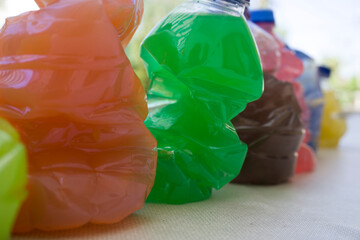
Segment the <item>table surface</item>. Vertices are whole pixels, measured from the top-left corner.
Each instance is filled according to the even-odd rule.
[[[297,175],[288,183],[281,185],[268,187],[258,186],[229,185],[214,193],[211,199],[202,202],[176,206],[168,205],[146,204],[144,208],[118,224],[108,225],[90,225],[74,230],[49,233],[37,231],[24,235],[17,235],[11,238],[17,240],[24,239],[28,240],[37,239],[73,239],[106,240],[119,239],[123,240],[156,239],[164,240],[179,239],[264,239],[315,239],[337,240],[344,239],[360,239],[360,116],[351,116],[348,120],[349,129],[338,149],[332,149],[320,150],[318,154],[318,166],[315,172],[308,174]]]

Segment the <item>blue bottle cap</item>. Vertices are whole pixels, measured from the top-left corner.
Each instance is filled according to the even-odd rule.
[[[320,76],[327,78],[329,78],[331,74],[331,69],[329,67],[322,65],[324,66],[319,66],[318,68],[318,72]]]
[[[275,19],[273,11],[269,9],[263,9],[259,10],[252,10],[250,11],[251,21],[255,23],[263,22],[268,23],[274,23],[275,25]]]

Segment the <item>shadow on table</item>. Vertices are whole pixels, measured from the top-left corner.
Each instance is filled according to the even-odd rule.
[[[139,214],[135,213],[126,218],[122,221],[118,223],[114,224],[103,225],[99,224],[88,224],[82,227],[75,229],[68,230],[58,231],[45,232],[36,230],[29,233],[21,234],[13,234],[12,240],[17,240],[48,239],[63,239],[67,238],[78,239],[87,239],[91,236],[93,238],[102,237],[111,235],[115,235],[121,233],[132,231],[142,225],[146,224],[149,220],[147,216],[143,216]]]

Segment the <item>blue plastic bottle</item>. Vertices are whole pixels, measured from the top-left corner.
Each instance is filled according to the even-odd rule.
[[[304,67],[304,71],[302,75],[296,80],[301,83],[304,89],[304,92],[306,103],[310,112],[310,116],[309,127],[312,134],[308,144],[316,152],[318,145],[320,128],[321,126],[321,122],[324,106],[324,98],[323,93],[321,89],[319,79],[317,76],[317,66],[315,62],[311,57],[304,53],[300,51],[295,51],[297,56],[302,60]]]

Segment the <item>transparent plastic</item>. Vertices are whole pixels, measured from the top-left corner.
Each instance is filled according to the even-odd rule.
[[[299,104],[302,110],[301,118],[306,128],[305,136],[302,144],[298,153],[297,165],[303,165],[309,166],[309,161],[311,162],[312,170],[316,167],[316,161],[315,156],[311,148],[307,147],[306,144],[311,138],[311,133],[309,129],[310,112],[306,104],[303,87],[302,88],[301,84],[295,81],[299,76],[301,76],[304,70],[304,67],[301,59],[296,56],[295,52],[290,49],[275,35],[273,31],[275,26],[274,23],[265,23],[259,22],[258,25],[273,36],[277,41],[279,45],[281,52],[281,63],[278,71],[273,75],[281,81],[290,82],[293,86],[295,94],[297,98]],[[304,168],[298,167],[296,169],[302,169]]]
[[[134,12],[142,12],[142,1],[60,0],[38,2],[42,9],[32,12],[28,12],[16,17],[9,18],[0,33],[0,114],[10,121],[17,129],[28,150],[29,174],[29,196],[23,205],[15,226],[15,232],[25,232],[33,229],[52,230],[75,228],[90,222],[104,224],[117,222],[142,207],[154,181],[156,164],[156,141],[144,124],[148,111],[143,87],[134,72],[125,54],[121,40],[125,41],[132,33],[140,20],[134,21]],[[116,25],[109,13],[107,4],[118,4],[119,8],[112,10],[114,15],[123,20]],[[120,26],[122,22],[134,22],[132,27],[126,29]],[[121,8],[132,2],[131,10]]]
[[[250,28],[253,34],[258,47],[264,72],[265,89],[262,97],[258,100],[249,104],[245,110],[232,120],[241,140],[248,144],[249,150],[243,167],[238,177],[233,180],[234,183],[257,184],[278,184],[286,181],[294,175],[297,153],[303,138],[305,130],[300,118],[301,116],[301,110],[296,97],[291,83],[285,82],[281,82],[271,75],[279,69],[281,56],[279,45],[273,37],[262,29],[250,21],[249,24]]]
[[[260,22],[256,24],[273,36],[277,42],[279,46],[281,54],[281,60],[280,66],[274,75],[279,80],[288,82],[292,83],[298,100],[302,110],[302,119],[306,127],[309,125],[310,112],[308,110],[304,96],[304,91],[300,83],[295,82],[296,79],[303,74],[304,68],[303,64],[300,58],[296,56],[295,52],[288,48],[276,35],[273,31],[275,26],[273,23],[264,23]],[[311,136],[307,136],[306,139],[307,139]]]
[[[324,97],[320,85],[319,79],[317,75],[317,66],[314,60],[301,52],[297,51],[297,56],[302,60],[304,67],[304,73],[296,79],[303,86],[306,103],[310,112],[309,126],[311,133],[311,137],[309,140],[308,145],[315,151],[317,150],[318,144],[321,121],[323,112],[324,102]]]
[[[254,23],[248,20],[248,24],[255,39],[259,52],[263,69],[264,72],[271,73],[271,74],[277,72],[280,66],[281,62],[281,55],[280,48],[275,38]]]
[[[243,167],[239,175],[232,181],[235,183],[256,184],[265,185],[279,184],[285,182],[291,178],[294,174],[299,148],[304,136],[305,130],[300,117],[301,113],[301,109],[298,103],[293,89],[291,83],[281,82],[271,75],[267,73],[264,74],[265,89],[264,93],[260,99],[247,105],[247,108],[232,121],[241,140],[248,144],[249,150]]]
[[[244,10],[244,4],[232,4],[226,1],[188,1],[178,7],[162,20],[150,33],[143,43],[141,49],[141,56],[145,62],[151,83],[148,93],[148,97],[150,113],[145,123],[158,141],[158,167],[154,186],[148,198],[148,202],[179,204],[203,200],[209,198],[213,189],[219,189],[236,177],[241,169],[247,150],[246,144],[242,143],[230,121],[240,112],[244,110],[247,104],[259,98],[263,90],[263,79],[260,61],[256,47],[247,23],[242,14]]]
[[[134,34],[137,28],[140,24],[144,8],[143,5],[143,0],[102,0],[103,6],[107,14],[119,35],[121,41],[125,48],[129,42]],[[34,0],[40,8],[43,8],[50,5],[62,1],[60,0]]]

